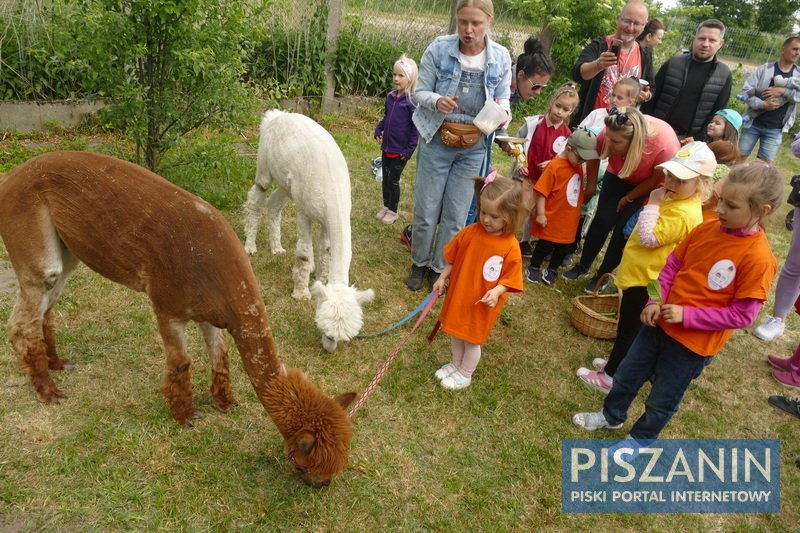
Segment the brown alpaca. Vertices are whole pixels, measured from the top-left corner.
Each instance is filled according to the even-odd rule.
[[[321,393],[299,369],[282,370],[276,351],[267,313],[252,267],[237,236],[221,214],[208,203],[139,166],[107,156],[81,152],[53,152],[33,158],[0,178],[0,231],[19,283],[19,293],[8,323],[8,334],[22,369],[27,371],[42,402],[50,403],[65,397],[51,378],[49,370],[61,370],[69,366],[56,352],[52,309],[71,271],[81,261],[103,276],[149,296],[165,348],[167,365],[162,391],[176,420],[189,426],[198,416],[193,404],[184,326],[191,320],[200,325],[212,364],[212,395],[215,408],[225,411],[236,405],[229,380],[227,330],[234,339],[255,392],[285,440],[290,459],[308,483],[318,486],[326,483],[345,468],[353,429],[344,409],[356,396],[350,392],[333,398]]]

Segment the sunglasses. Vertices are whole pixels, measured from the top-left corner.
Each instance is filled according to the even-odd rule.
[[[526,79],[529,83],[531,87],[531,90],[535,90],[533,91],[540,90],[545,88],[549,85],[548,84],[544,84],[536,83],[532,82],[529,77],[526,76]]]
[[[609,112],[609,117],[612,117],[613,122],[617,126],[622,126],[629,121],[629,117],[625,111],[621,111],[614,106]]]

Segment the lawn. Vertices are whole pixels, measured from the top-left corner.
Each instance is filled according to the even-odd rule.
[[[191,328],[195,404],[206,416],[191,428],[180,427],[172,418],[159,391],[165,360],[147,299],[79,267],[56,307],[57,340],[63,357],[73,360],[76,368],[55,378],[70,398],[57,405],[40,404],[26,376],[19,371],[3,329],[0,340],[0,531],[235,530],[314,530],[325,531],[406,530],[546,530],[790,531],[800,523],[800,470],[794,464],[800,453],[800,422],[767,406],[768,395],[792,393],[771,379],[767,353],[791,354],[800,340],[800,320],[792,315],[786,335],[769,345],[740,330],[690,389],[681,409],[664,432],[664,438],[778,438],[781,442],[781,513],[770,515],[578,515],[561,513],[561,439],[623,436],[627,429],[586,434],[573,427],[569,419],[575,411],[599,409],[602,397],[578,383],[574,370],[607,353],[611,342],[586,338],[569,325],[570,298],[581,293],[582,285],[558,281],[554,287],[527,284],[524,293],[512,296],[488,342],[471,387],[462,391],[442,390],[432,373],[449,358],[449,341],[443,334],[430,344],[424,339],[433,322],[430,317],[397,357],[374,395],[355,416],[349,468],[324,490],[303,486],[284,454],[282,440],[258,401],[234,352],[231,359],[233,386],[240,406],[228,415],[215,412],[210,403],[210,370],[198,329]],[[403,283],[411,261],[397,235],[410,218],[414,162],[404,172],[400,222],[387,227],[372,217],[381,204],[380,185],[369,172],[370,160],[380,154],[371,134],[379,112],[378,105],[347,118],[321,117],[349,160],[353,190],[353,258],[350,283],[377,291],[375,300],[366,308],[364,332],[376,332],[400,319],[420,302],[425,294],[408,292]],[[323,353],[313,320],[314,304],[290,299],[292,255],[270,256],[263,229],[253,265],[261,285],[282,362],[301,368],[328,394],[363,390],[408,330],[408,325],[383,336],[343,343],[335,354]],[[256,119],[240,132],[239,156],[212,150],[225,164],[198,165],[201,157],[178,153],[168,158],[164,175],[202,194],[225,181],[236,206],[243,202],[255,169]],[[66,147],[88,149],[130,157],[132,151],[123,141],[85,131],[7,138],[0,149],[0,170],[5,170],[40,151]],[[779,260],[786,254],[790,233],[783,228],[784,204],[767,229]],[[296,240],[291,206],[284,219],[284,246],[291,251]],[[787,176],[800,171],[800,166],[784,145],[779,161]],[[14,301],[13,291],[0,291],[0,322],[6,322]],[[242,209],[232,206],[223,211],[241,237]],[[213,148],[215,136],[209,133],[197,143]],[[510,161],[500,153],[494,161],[502,171]],[[639,399],[630,413],[635,420],[643,406]]]

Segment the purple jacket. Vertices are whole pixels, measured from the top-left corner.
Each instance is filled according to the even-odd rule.
[[[374,137],[383,136],[381,148],[383,152],[400,154],[404,159],[409,159],[413,153],[418,143],[419,134],[411,119],[416,106],[407,93],[398,98],[396,91],[391,91],[386,98],[384,116],[377,125],[374,132]]]

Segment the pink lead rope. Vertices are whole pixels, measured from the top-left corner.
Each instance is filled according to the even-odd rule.
[[[382,365],[371,382],[351,409],[348,414],[351,418],[366,402],[366,401],[372,394],[385,374],[389,366],[401,350],[406,343],[415,332],[433,307],[439,296],[435,291],[433,295],[422,310],[419,317],[410,331],[403,339],[399,345]]]

